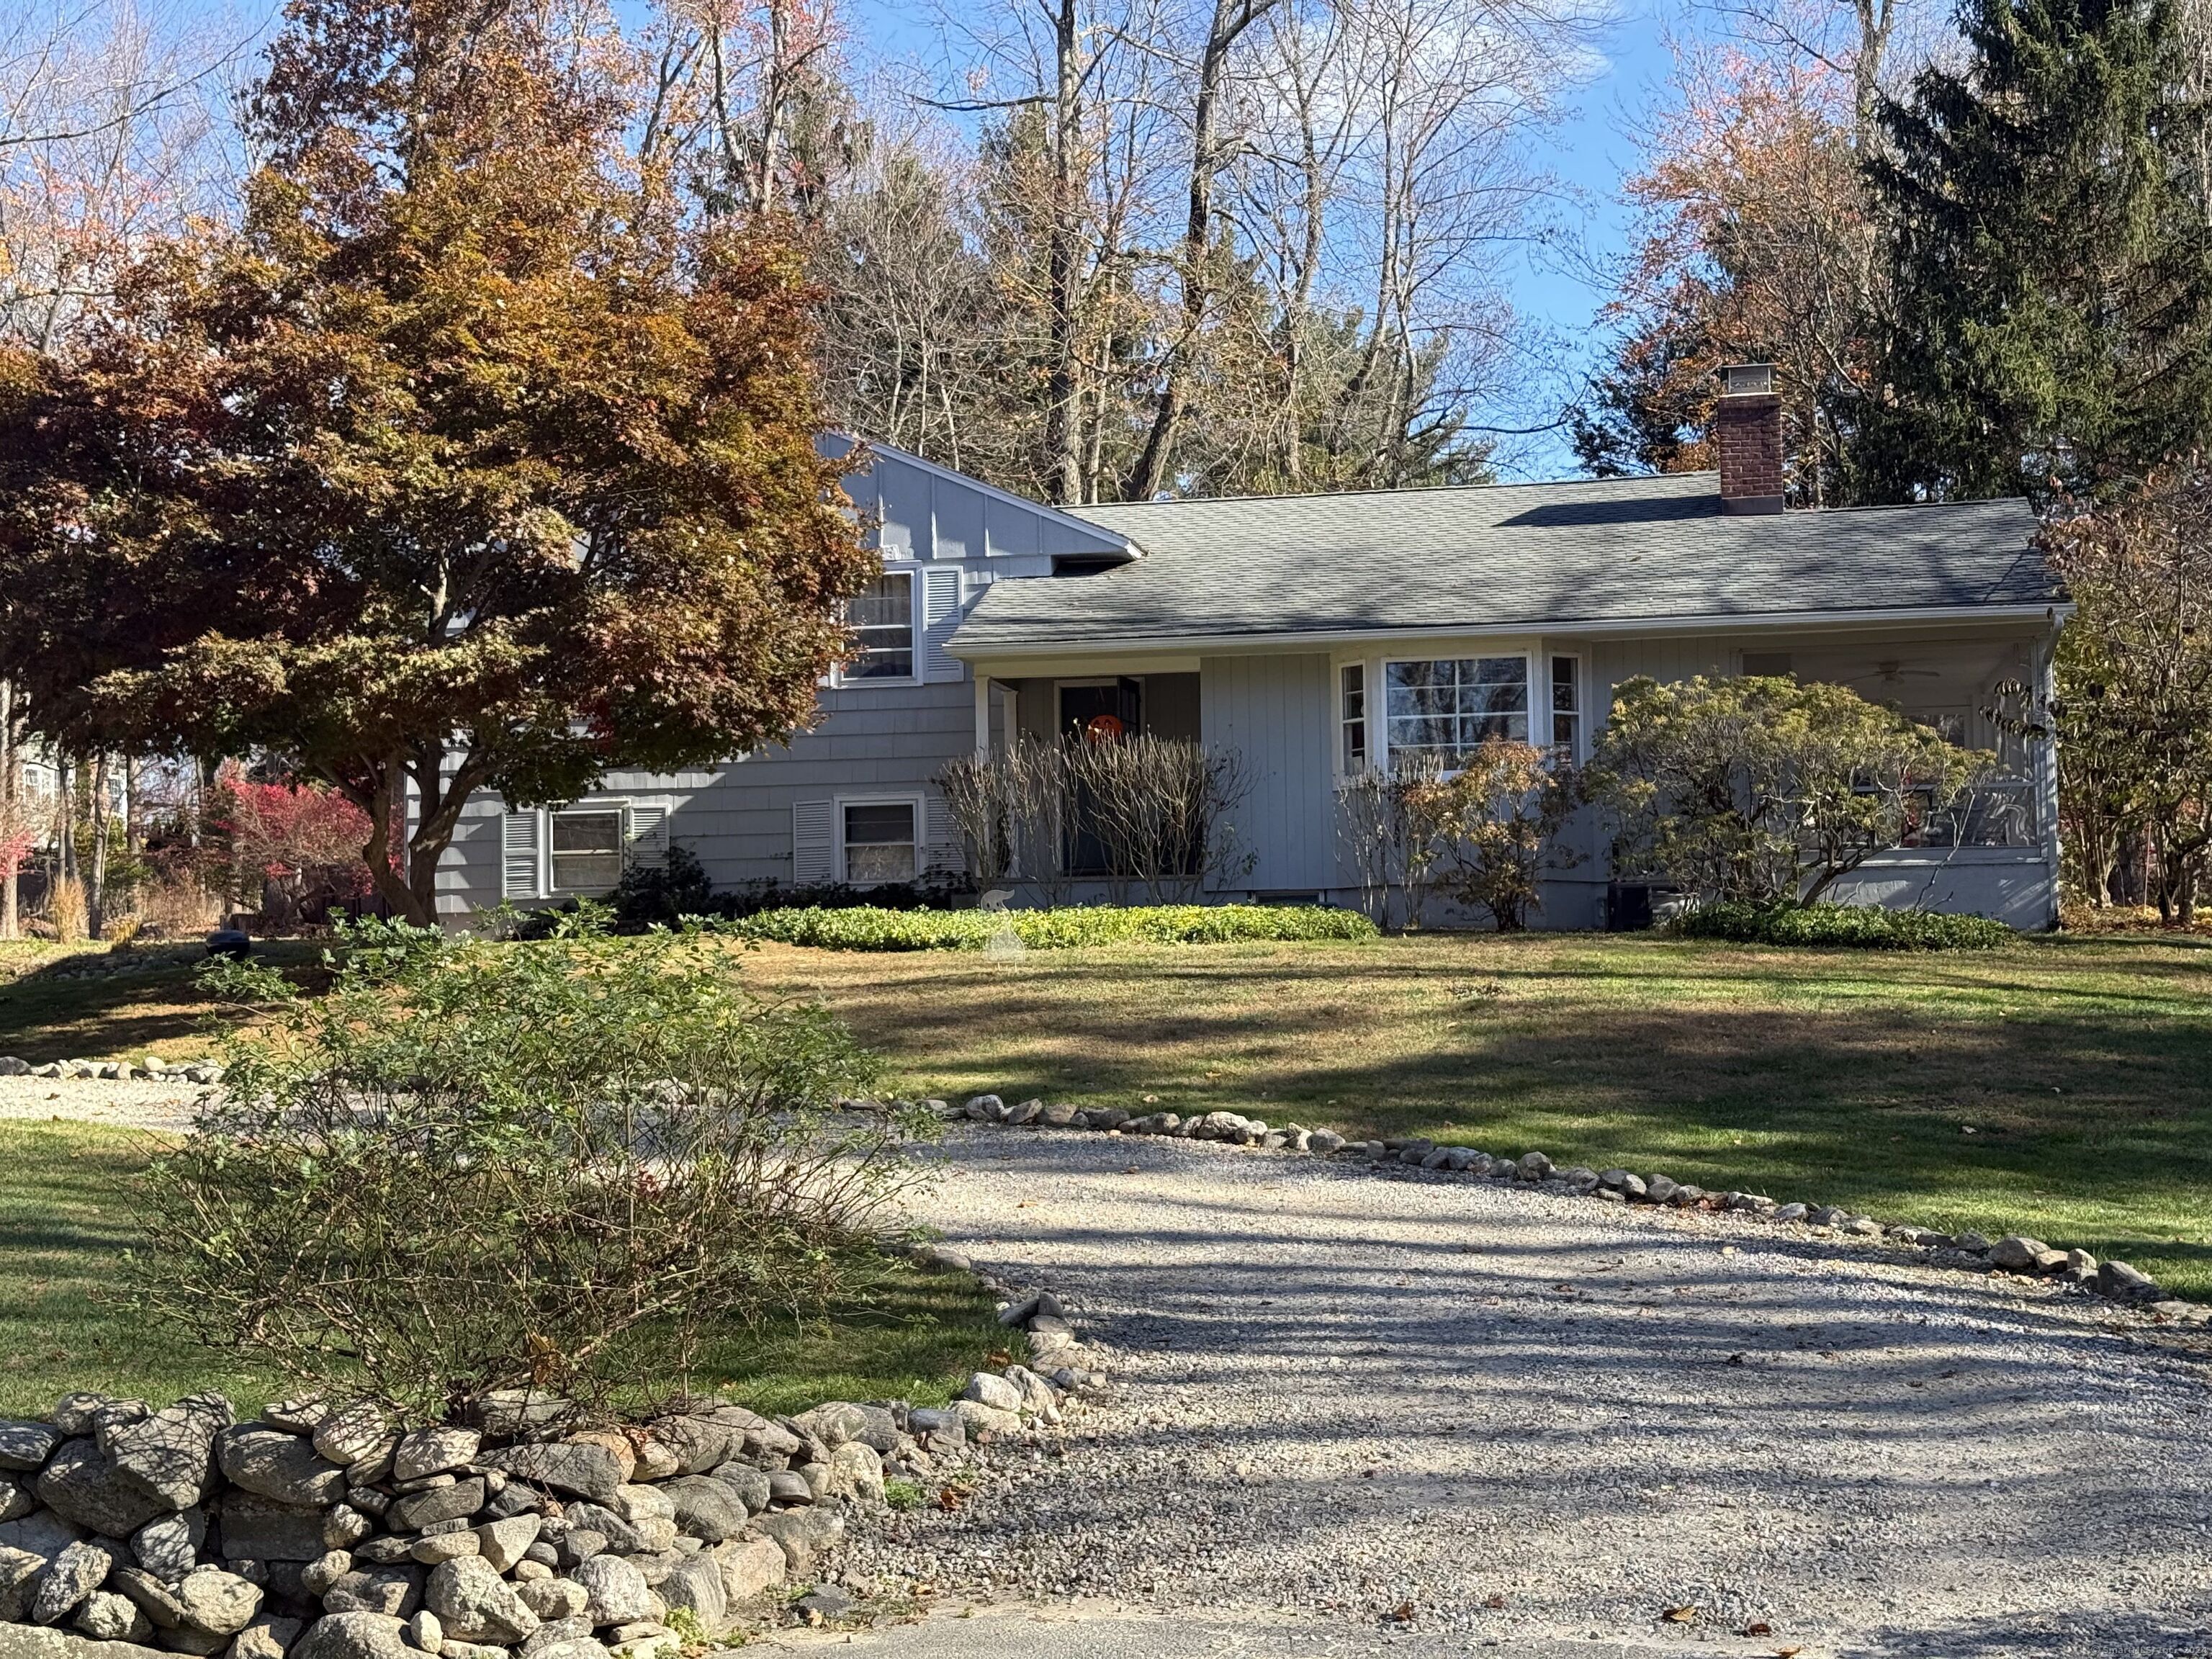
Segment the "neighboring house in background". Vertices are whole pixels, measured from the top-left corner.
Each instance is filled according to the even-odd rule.
[[[880,519],[885,578],[854,608],[865,655],[823,690],[822,721],[784,748],[674,778],[617,774],[591,798],[549,814],[472,805],[449,860],[441,902],[452,911],[605,890],[632,860],[659,857],[672,836],[696,851],[714,881],[895,881],[961,865],[961,852],[930,780],[953,756],[1115,714],[1125,727],[1238,750],[1252,791],[1232,817],[1250,866],[1222,897],[1351,901],[1358,883],[1338,833],[1337,787],[1347,775],[1416,752],[1449,761],[1490,736],[1552,744],[1580,760],[1621,680],[1773,672],[1844,684],[2004,758],[2013,779],[1986,796],[1956,841],[1881,854],[1838,885],[1838,898],[1980,912],[2030,928],[2056,922],[2057,896],[2056,767],[2048,744],[2025,750],[1990,718],[1998,686],[2009,680],[2046,692],[2064,597],[2033,545],[2037,522],[2024,501],[1784,513],[1778,403],[1765,370],[1734,370],[1720,405],[1721,472],[1585,482],[1044,508],[888,448],[849,487],[861,512]],[[1539,926],[1604,926],[1609,872],[1583,823],[1583,861],[1547,880]]]

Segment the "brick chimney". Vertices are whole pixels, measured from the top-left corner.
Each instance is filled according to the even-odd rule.
[[[1715,427],[1723,511],[1729,514],[1770,514],[1784,510],[1781,405],[1772,364],[1729,365],[1719,371],[1723,388],[1716,409]]]

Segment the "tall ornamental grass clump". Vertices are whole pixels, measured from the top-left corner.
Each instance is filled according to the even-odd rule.
[[[151,1250],[137,1266],[137,1291],[149,1310],[210,1344],[261,1356],[309,1389],[368,1394],[418,1419],[453,1414],[489,1390],[532,1385],[594,1406],[680,1388],[702,1337],[768,1315],[820,1311],[850,1290],[899,1190],[918,1174],[903,1152],[925,1122],[838,1109],[872,1082],[871,1064],[842,1025],[816,1004],[761,1001],[732,980],[726,948],[694,932],[614,939],[587,915],[547,940],[504,944],[371,921],[349,931],[326,961],[328,988],[307,996],[270,969],[237,963],[209,972],[218,994],[255,1012],[249,1029],[227,1043],[224,1080],[180,1146],[155,1160],[146,1180]]]

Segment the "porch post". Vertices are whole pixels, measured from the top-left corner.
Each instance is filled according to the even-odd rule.
[[[991,682],[988,675],[978,668],[975,676],[975,752],[979,759],[988,758],[990,744],[990,726],[989,716]]]

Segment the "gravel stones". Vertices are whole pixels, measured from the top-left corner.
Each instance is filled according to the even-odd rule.
[[[325,1459],[308,1439],[283,1431],[246,1425],[225,1429],[215,1441],[216,1459],[224,1475],[235,1486],[281,1504],[301,1507],[322,1507],[341,1500],[349,1485],[346,1468]]]
[[[439,1618],[448,1637],[507,1645],[522,1641],[536,1630],[540,1620],[521,1599],[517,1587],[506,1582],[481,1556],[466,1556],[444,1562],[431,1571],[424,1592],[424,1605]]]
[[[595,1627],[656,1618],[665,1609],[637,1568],[620,1558],[601,1554],[580,1564],[571,1576],[586,1591],[589,1599],[586,1615]]]
[[[630,1473],[611,1448],[594,1441],[572,1440],[562,1442],[528,1443],[499,1449],[482,1455],[478,1462],[514,1477],[609,1504]]]
[[[112,1537],[127,1538],[152,1518],[173,1506],[147,1494],[137,1482],[123,1475],[92,1438],[85,1436],[64,1442],[34,1482],[39,1497],[57,1514],[75,1523]]]

